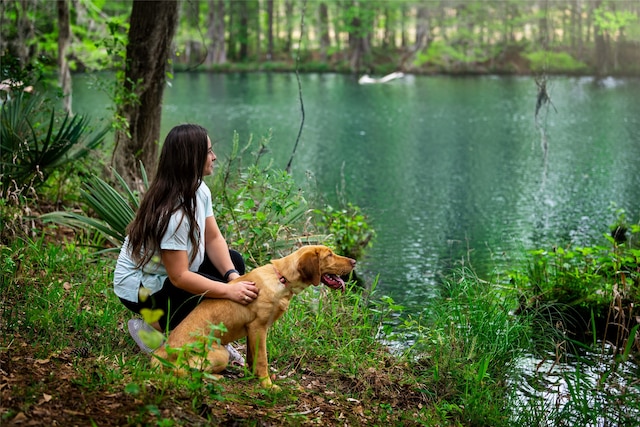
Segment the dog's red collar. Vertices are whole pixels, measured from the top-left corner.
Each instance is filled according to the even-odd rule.
[[[282,284],[286,286],[287,285],[289,281],[281,274],[275,266],[274,264],[273,266],[274,270],[278,278],[278,279]]]

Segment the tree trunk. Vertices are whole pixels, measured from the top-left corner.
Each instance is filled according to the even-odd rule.
[[[191,65],[200,63],[202,60],[201,55],[202,45],[201,40],[189,38],[189,40],[184,45],[184,59],[187,65],[191,66]],[[183,7],[182,12],[186,18],[187,25],[191,28],[199,28],[200,23],[199,19],[200,15],[200,1],[190,1],[181,3]]]
[[[408,50],[401,60],[400,69],[405,71],[408,62],[413,61],[417,53],[427,47],[428,41],[428,37],[430,32],[429,13],[427,6],[423,5],[418,8],[417,14],[415,43]]]
[[[407,26],[408,14],[407,7],[404,3],[400,6],[400,10],[401,30],[400,28],[401,36],[401,46],[404,50],[409,44],[407,30],[408,32]]]
[[[117,114],[125,120],[129,129],[117,129],[116,134],[116,145],[113,157],[113,162],[116,170],[132,188],[139,188],[141,173],[139,164],[141,161],[151,180],[156,169],[162,107],[162,99],[165,82],[167,64],[171,51],[171,45],[177,24],[178,10],[178,1],[154,1],[134,0],[130,19],[129,40],[126,51],[126,66],[123,85],[125,100],[118,108]]]
[[[390,7],[384,7],[383,11],[384,17],[384,33],[382,43],[382,47],[386,49],[395,48],[395,33],[394,29],[395,19],[395,9],[391,9]]]
[[[294,4],[292,0],[286,0],[285,3],[285,23],[286,33],[285,44],[283,48],[284,53],[290,54],[293,43],[293,18]]]
[[[261,21],[260,16],[260,1],[256,0],[255,2],[252,2],[252,12],[250,15],[252,23],[249,25],[254,29],[255,37],[255,57],[258,61],[262,59],[262,29]]]
[[[228,31],[227,48],[227,57],[233,61],[238,61],[237,51],[237,47],[236,47],[238,36],[237,24],[236,24],[239,6],[239,2],[231,2],[229,5],[229,10],[227,24]]]
[[[207,39],[210,43],[210,47],[207,51],[207,57],[206,62],[208,65],[217,64],[223,64],[227,61],[225,42],[225,9],[224,0],[210,0],[207,23]]]
[[[360,73],[365,67],[364,61],[371,52],[371,46],[370,42],[373,31],[373,16],[363,3],[356,1],[349,5],[351,18],[349,26],[349,56],[350,70],[355,73]],[[371,73],[371,70],[366,71]]]
[[[274,29],[273,26],[274,18],[273,14],[274,6],[274,0],[267,0],[267,17],[268,21],[267,36],[267,60],[273,60],[274,46],[273,33]]]
[[[69,47],[71,39],[70,22],[69,5],[68,0],[57,0],[59,29],[58,40],[58,54],[59,82],[63,96],[63,105],[64,111],[71,114],[72,98],[71,77],[69,65],[67,58],[67,51]]]
[[[362,66],[362,59],[364,47],[363,41],[361,35],[361,19],[357,16],[353,16],[350,23],[349,40],[349,47],[350,53],[349,58],[350,70],[355,73],[359,73]]]
[[[240,1],[239,4],[239,24],[238,28],[239,32],[239,42],[240,46],[239,51],[239,58],[240,62],[248,60],[248,56],[249,20],[249,6],[247,1]]]
[[[318,20],[320,37],[320,51],[322,60],[325,61],[327,60],[327,52],[331,45],[331,40],[329,32],[329,17],[328,8],[325,2],[321,2],[319,5],[318,15],[319,14]]]
[[[605,34],[595,20],[594,27],[595,57],[596,67],[596,73],[599,77],[607,74],[609,70],[608,63],[608,43]],[[600,7],[602,1],[598,1],[592,5],[594,11]]]
[[[15,57],[19,59],[21,64],[25,67],[31,63],[36,54],[36,43],[29,43],[36,38],[35,31],[35,21],[29,18],[28,12],[34,10],[36,6],[35,0],[17,0],[13,2],[16,15],[15,25],[16,31],[14,37],[9,39],[8,46],[9,52]],[[2,2],[7,4],[2,4],[3,8],[9,8],[12,2]],[[3,15],[3,21],[7,18]],[[4,21],[3,26],[8,24]],[[4,50],[1,52],[4,54]]]

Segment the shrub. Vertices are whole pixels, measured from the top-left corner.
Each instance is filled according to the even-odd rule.
[[[330,244],[335,247],[340,254],[356,259],[360,259],[364,253],[367,247],[371,245],[372,240],[375,236],[375,232],[369,225],[364,214],[359,207],[349,202],[348,201],[343,209],[338,210],[328,205],[321,210],[319,209],[314,210],[314,214],[318,217],[318,225],[329,232]]]
[[[575,59],[569,54],[565,52],[535,51],[523,55],[530,63],[531,70],[535,72],[549,71],[556,72],[575,72],[587,70],[587,64]]]
[[[14,90],[12,95],[3,103],[0,118],[1,122],[0,135],[0,196],[16,200],[21,195],[31,190],[35,196],[35,189],[46,182],[51,172],[84,157],[101,143],[109,129],[108,126],[92,133],[89,118],[80,115],[71,117],[69,113],[60,115],[47,100],[45,93],[38,91],[31,93],[21,90]]]
[[[551,250],[541,249],[530,251],[531,260],[524,272],[511,274],[512,282],[522,294],[520,311],[539,310],[542,306],[553,307],[554,315],[548,319],[555,323],[560,320],[570,332],[580,337],[587,333],[593,335],[593,339],[600,338],[609,339],[618,344],[626,341],[632,328],[640,323],[640,314],[635,305],[640,296],[640,249],[637,245],[640,235],[640,224],[629,226],[629,237],[625,236],[624,241],[620,235],[620,225],[611,228],[611,234],[604,234],[605,243],[586,247],[558,247]],[[616,337],[606,336],[613,332]]]

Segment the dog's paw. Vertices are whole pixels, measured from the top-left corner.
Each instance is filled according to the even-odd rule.
[[[279,385],[273,384],[273,383],[270,377],[265,377],[260,379],[260,383],[263,388],[268,389],[274,391],[279,391],[280,389]]]

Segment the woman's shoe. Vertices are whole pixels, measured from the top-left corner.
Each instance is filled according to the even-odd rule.
[[[128,330],[131,336],[143,353],[151,353],[159,347],[162,343],[154,348],[148,345],[152,340],[146,338],[150,336],[155,333],[160,334],[160,332],[155,329],[143,320],[139,318],[133,318],[128,321]],[[148,336],[143,336],[146,334]]]

